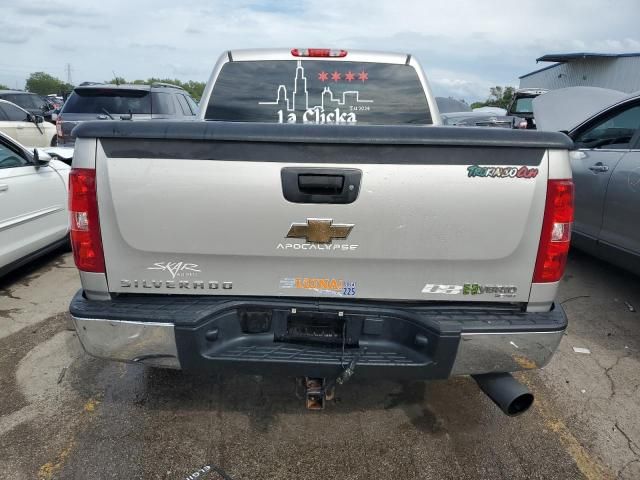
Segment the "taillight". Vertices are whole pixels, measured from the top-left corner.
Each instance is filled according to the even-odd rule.
[[[546,202],[541,237],[533,278],[533,283],[541,283],[556,282],[560,280],[564,272],[570,244],[571,226],[574,216],[574,186],[572,180],[549,180],[547,186]]]
[[[308,49],[301,49],[295,48],[291,50],[291,55],[298,57],[344,57],[348,54],[346,50],[338,49],[316,49],[312,48]]]
[[[56,120],[56,134],[59,140],[60,140],[64,137],[63,136],[62,120],[59,114]]]
[[[72,168],[69,177],[69,202],[71,234],[71,242],[76,266],[80,270],[88,272],[105,273],[104,255],[102,246],[97,203],[95,169]]]

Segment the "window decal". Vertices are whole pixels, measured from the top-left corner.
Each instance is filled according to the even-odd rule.
[[[307,84],[308,79],[301,60],[298,60],[292,90],[284,84],[279,85],[274,100],[259,101],[259,105],[272,105],[279,108],[274,112],[278,123],[334,124],[357,123],[357,111],[370,111],[373,100],[360,98],[360,91],[353,89],[338,92],[334,92],[331,85],[324,86],[318,104],[312,105],[315,99],[310,99]],[[336,90],[338,89],[337,85],[346,81],[347,85],[356,80],[361,81],[363,84],[369,80],[368,73],[364,69],[357,74],[351,71],[341,72],[336,69],[331,73],[321,70],[314,78],[323,83],[328,82],[333,83]]]

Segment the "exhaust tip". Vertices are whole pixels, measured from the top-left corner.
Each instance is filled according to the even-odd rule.
[[[472,376],[484,393],[508,416],[516,416],[525,412],[530,408],[534,401],[534,395],[523,385],[515,379],[508,373],[492,373]]]
[[[534,395],[528,392],[517,397],[508,405],[505,413],[510,416],[516,416],[521,414],[527,411],[532,405],[534,401]]]

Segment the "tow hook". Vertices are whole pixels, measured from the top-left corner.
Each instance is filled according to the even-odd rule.
[[[328,386],[325,378],[304,377],[303,381],[305,392],[306,408],[309,410],[323,410],[325,407],[325,402],[333,400],[335,397],[335,384]]]
[[[325,406],[325,402],[334,400],[336,384],[342,385],[348,381],[354,374],[357,363],[362,355],[366,353],[366,346],[362,351],[356,354],[349,363],[340,373],[336,378],[328,381],[326,378],[308,377],[303,377],[298,379],[296,390],[296,394],[298,397],[298,386],[302,386],[304,390],[304,396],[307,410],[323,410]]]

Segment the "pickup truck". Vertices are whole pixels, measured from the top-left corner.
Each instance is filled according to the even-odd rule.
[[[410,55],[337,50],[294,49],[231,51],[221,56],[205,89],[198,122],[85,122],[74,130],[77,140],[70,181],[71,240],[82,286],[69,307],[80,341],[89,354],[103,358],[185,370],[285,375],[300,378],[310,408],[320,408],[335,387],[355,375],[364,379],[443,379],[457,375],[472,375],[484,391],[510,416],[529,408],[534,398],[509,372],[543,367],[551,359],[567,326],[566,315],[554,299],[565,265],[573,216],[573,188],[568,152],[573,143],[562,133],[440,126],[440,117],[425,76],[416,59]]]

